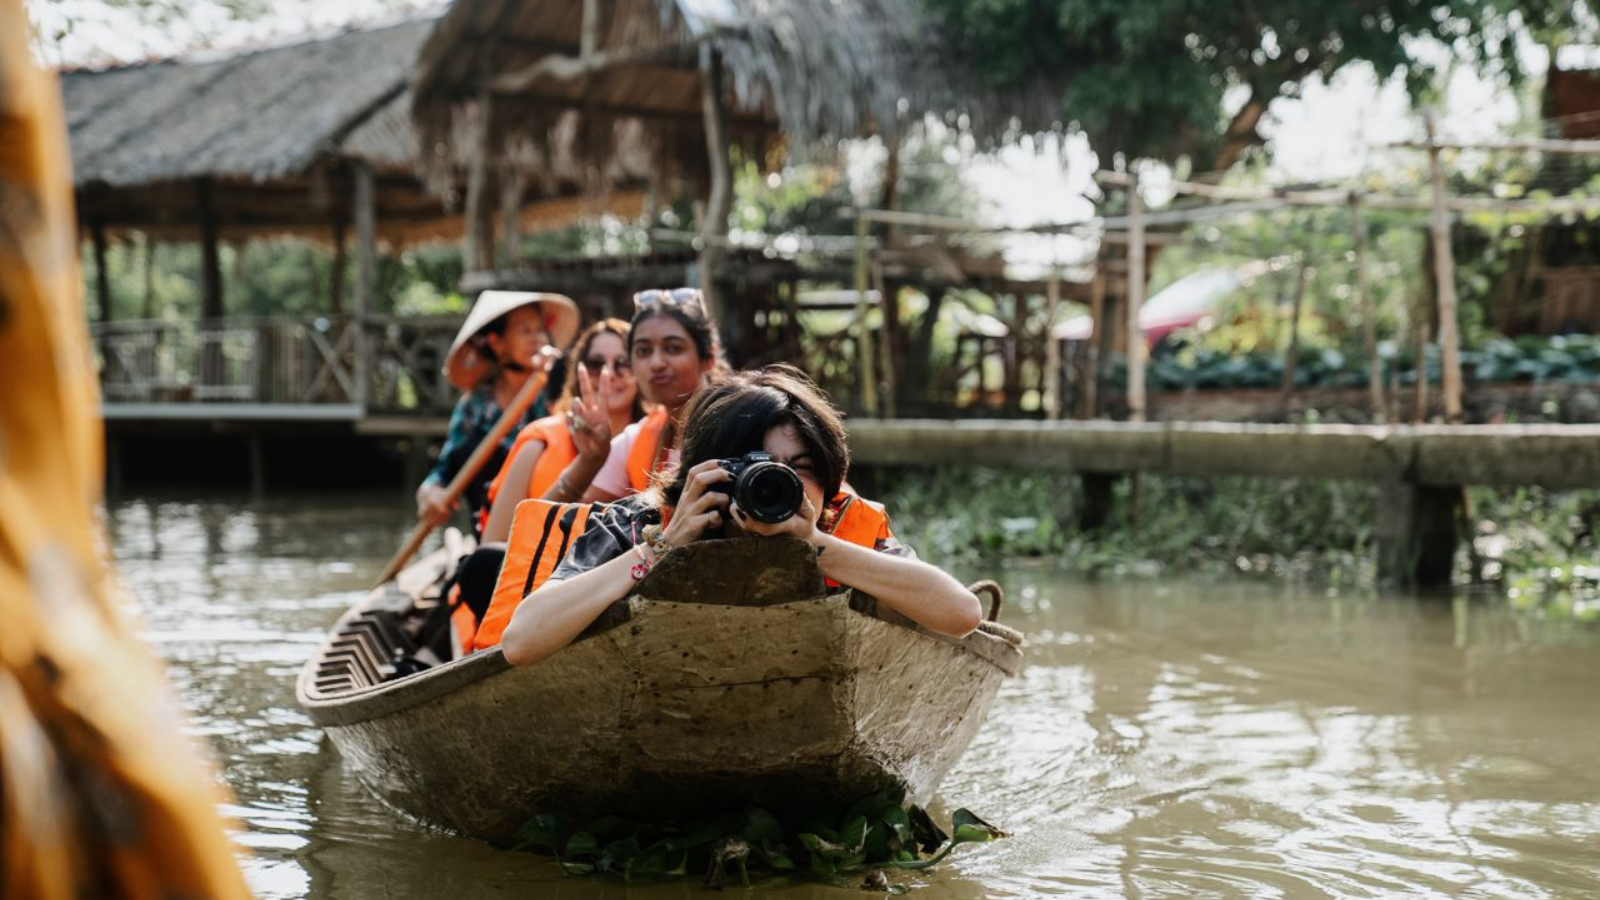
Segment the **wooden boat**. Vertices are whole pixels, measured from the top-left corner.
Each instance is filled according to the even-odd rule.
[[[784,539],[708,540],[674,552],[573,644],[534,666],[513,670],[495,648],[394,678],[417,654],[418,632],[452,555],[442,551],[414,565],[343,615],[299,679],[299,700],[369,788],[390,805],[418,819],[491,841],[507,843],[530,817],[550,810],[581,818],[605,813],[676,816],[755,804],[776,810],[844,802],[896,784],[923,803],[973,738],[1004,677],[1020,667],[1020,633],[991,621],[961,641],[933,635],[857,592],[827,594],[812,551],[801,542]],[[423,639],[440,653],[445,638]],[[989,619],[998,614],[997,588]]]

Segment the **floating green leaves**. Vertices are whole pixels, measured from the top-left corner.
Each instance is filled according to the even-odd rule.
[[[890,884],[883,869],[926,869],[944,860],[958,845],[993,841],[1007,835],[964,808],[954,812],[948,834],[920,806],[906,805],[903,791],[891,790],[869,796],[849,806],[842,815],[816,816],[785,821],[760,808],[695,821],[658,824],[607,816],[574,829],[564,817],[550,812],[530,819],[520,832],[516,849],[537,849],[554,855],[565,871],[575,874],[605,873],[631,880],[704,873],[704,886],[718,890],[735,877],[748,887],[752,868],[775,874],[809,874],[832,880],[864,872],[860,888],[900,894],[905,887]]]

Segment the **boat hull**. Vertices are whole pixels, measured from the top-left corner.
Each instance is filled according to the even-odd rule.
[[[806,573],[813,597],[776,602],[794,583],[747,590],[740,605],[688,600],[666,580],[615,607],[604,626],[535,666],[513,670],[494,649],[340,699],[316,698],[302,679],[302,701],[366,785],[385,802],[419,819],[496,842],[508,842],[532,815],[555,810],[579,818],[607,813],[674,817],[753,805],[790,810],[846,801],[890,786],[902,786],[914,800],[926,800],[971,740],[1005,676],[1016,669],[1021,656],[1014,641],[983,630],[957,642],[870,613],[871,598],[827,593]]]

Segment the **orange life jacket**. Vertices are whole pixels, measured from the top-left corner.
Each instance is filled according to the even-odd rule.
[[[564,470],[577,456],[577,449],[569,431],[566,416],[556,415],[537,420],[522,428],[508,453],[505,463],[488,488],[487,495],[490,508],[498,495],[505,478],[518,454],[529,443],[535,441],[543,442],[544,447],[531,475],[526,494],[530,498],[541,497],[556,481]],[[488,511],[487,506],[484,513],[486,519]]]
[[[833,505],[838,506],[840,510],[830,531],[832,535],[853,544],[870,549],[876,549],[877,544],[893,537],[887,513],[882,505],[862,498],[849,488],[845,487],[835,496]]]
[[[628,458],[627,473],[630,487],[634,493],[642,492],[649,487],[650,479],[657,469],[657,451],[665,451],[660,445],[669,417],[664,407],[658,407],[640,421],[640,428]],[[661,467],[665,467],[666,453],[660,452]]]
[[[583,534],[587,526],[591,503],[558,503],[535,498],[518,503],[510,531],[505,556],[489,606],[481,623],[466,633],[470,636],[462,644],[463,653],[490,648],[499,644],[516,608],[524,598],[544,583],[569,550],[573,541]],[[458,640],[463,633],[462,620],[456,618]],[[464,619],[469,624],[474,616],[468,608]],[[463,605],[457,609],[455,616],[460,616]]]

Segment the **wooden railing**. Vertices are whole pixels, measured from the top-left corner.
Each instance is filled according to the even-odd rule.
[[[443,358],[460,320],[453,318],[368,317],[359,325],[349,317],[238,317],[194,322],[139,321],[92,324],[92,340],[99,359],[103,400],[108,404],[230,403],[264,405],[356,405],[367,411],[387,413],[448,414],[457,395],[440,373]]]

